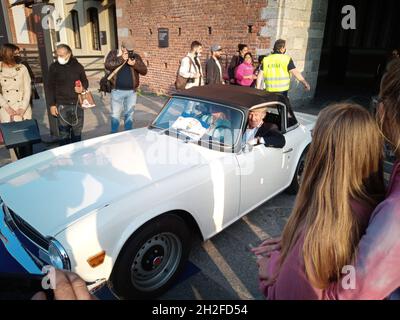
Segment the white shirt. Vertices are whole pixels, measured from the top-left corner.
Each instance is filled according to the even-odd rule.
[[[181,64],[179,71],[180,76],[181,76],[188,79],[189,78],[194,78],[197,73],[201,73],[201,78],[195,79],[194,83],[187,83],[186,87],[184,88],[188,89],[192,87],[197,86],[204,85],[204,82],[202,69],[200,61],[198,57],[196,59],[194,55],[192,55],[194,54],[188,53],[188,55],[182,59]],[[199,63],[200,67],[200,71],[198,68],[195,62],[195,58]]]
[[[263,124],[263,122],[261,122],[258,126],[252,129],[251,128],[247,128],[243,136],[243,144],[249,143],[253,144],[257,144],[257,141],[254,141],[255,139],[256,134],[259,129]],[[261,136],[260,138],[260,143],[264,144],[265,142],[263,138]]]

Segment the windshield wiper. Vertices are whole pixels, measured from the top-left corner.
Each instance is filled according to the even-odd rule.
[[[170,131],[171,129],[175,131],[178,135],[182,135],[185,136],[185,140],[184,141],[185,143],[192,142],[198,142],[183,131],[186,131],[182,129],[168,128],[161,128],[152,124],[147,127],[150,129],[156,129],[160,130],[159,132],[160,136],[161,134],[165,134],[170,135]]]
[[[186,133],[185,134],[185,130],[181,129],[176,129],[176,131],[179,135],[183,135],[187,138],[185,138],[185,143],[191,142],[193,141],[197,141],[191,137]]]

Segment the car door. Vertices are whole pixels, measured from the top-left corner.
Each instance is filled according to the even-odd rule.
[[[240,183],[239,166],[234,154],[225,153],[223,157],[215,158],[208,163],[209,172],[211,177],[210,182],[211,184],[208,189],[210,198],[206,205],[209,206],[208,212],[212,214],[211,228],[215,229],[216,232],[219,232],[238,218],[240,198]]]
[[[246,213],[280,192],[288,186],[289,170],[287,162],[293,149],[285,145],[284,149],[278,148],[270,148],[263,145],[259,145],[249,150],[243,150],[237,156],[240,169],[241,183],[241,198],[239,210],[241,214]],[[285,131],[286,125],[286,112],[285,105],[277,102],[275,103],[268,103],[251,109],[268,107],[269,116],[279,122],[275,123],[280,125],[280,130]]]
[[[283,189],[285,180],[282,176],[285,170],[285,159],[283,149],[272,148],[268,148],[263,145],[258,145],[251,150],[246,152],[244,151],[237,155],[237,159],[240,167],[240,183],[241,189],[239,214],[246,213],[259,205],[276,194]]]

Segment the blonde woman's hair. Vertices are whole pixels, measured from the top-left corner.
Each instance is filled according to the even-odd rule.
[[[374,207],[380,201],[384,191],[382,173],[383,139],[373,118],[363,107],[350,103],[343,103],[330,106],[323,110],[320,115],[313,132],[313,140],[308,153],[302,183],[295,204],[293,212],[283,232],[281,258],[280,263],[281,267],[288,254],[303,234],[304,244],[302,250],[306,273],[310,282],[314,287],[322,289],[328,287],[330,282],[338,280],[343,266],[351,264],[360,238],[359,225],[357,218],[352,210],[350,203],[352,199],[364,202]]]

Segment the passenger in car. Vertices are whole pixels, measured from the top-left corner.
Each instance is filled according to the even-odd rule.
[[[201,118],[201,122],[206,123],[207,129],[207,133],[206,131],[205,137],[211,137],[212,140],[226,144],[231,144],[233,138],[232,125],[229,119],[229,111],[225,108],[217,106],[211,105],[209,108],[209,112],[202,115]]]
[[[248,118],[247,128],[246,129],[243,136],[243,144],[249,143],[255,145],[263,144],[267,147],[279,148],[283,148],[285,146],[286,142],[284,135],[280,132],[277,124],[269,122],[264,121],[268,112],[267,108],[263,109],[259,109],[250,111]]]

